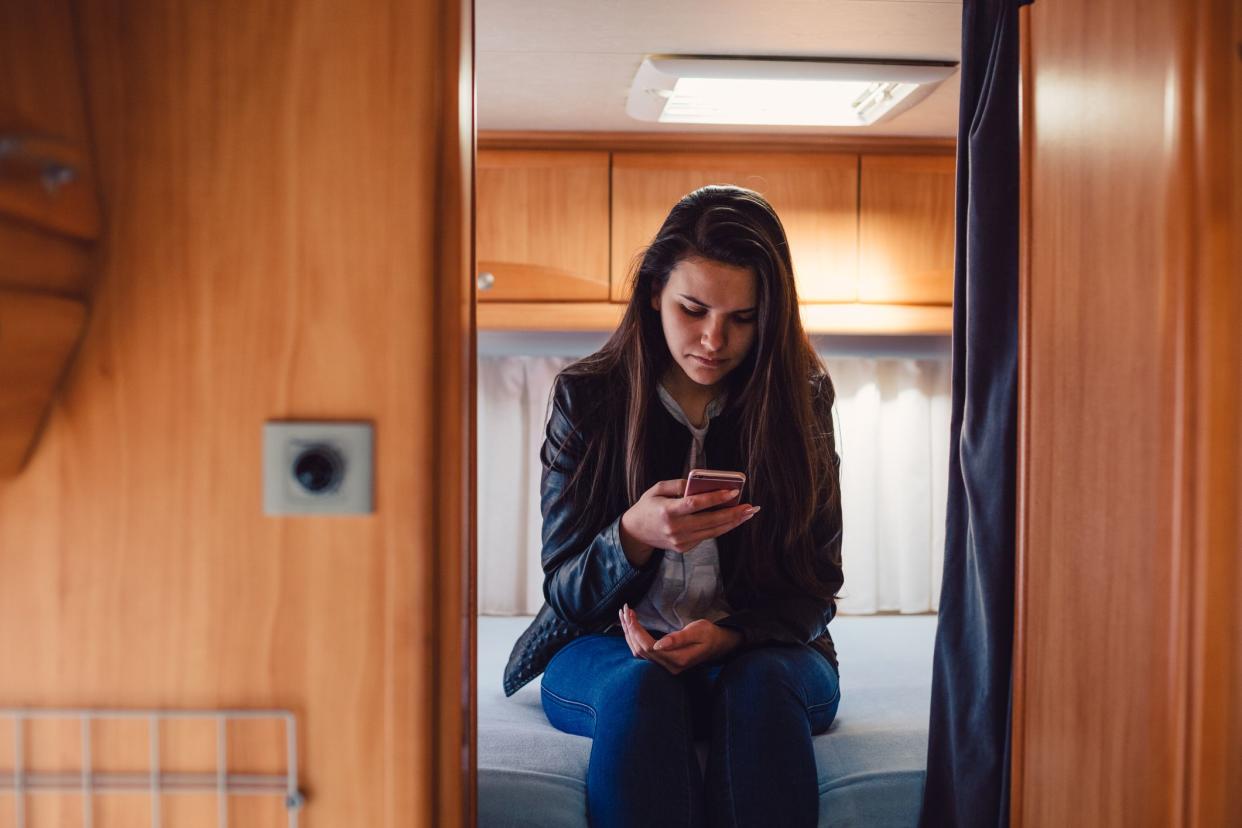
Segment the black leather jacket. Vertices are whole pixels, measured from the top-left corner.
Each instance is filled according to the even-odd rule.
[[[543,469],[541,492],[542,547],[545,605],[514,646],[504,673],[503,688],[508,697],[540,674],[561,646],[582,635],[605,632],[614,625],[622,603],[636,605],[649,590],[664,552],[656,549],[644,566],[636,569],[625,556],[619,536],[620,517],[628,508],[623,465],[614,458],[584,457],[587,429],[603,427],[618,402],[598,378],[561,375],[554,384],[551,413],[541,454]],[[841,516],[838,496],[833,507],[821,509],[811,529],[820,555],[815,565],[835,586],[830,594],[811,594],[794,583],[760,589],[738,570],[741,533],[735,530],[717,538],[722,581],[732,614],[716,622],[742,633],[744,649],[770,643],[805,643],[817,650],[836,668],[836,652],[826,626],[836,612],[834,596],[843,581],[841,565]],[[691,438],[689,431],[658,404],[651,406],[647,451],[655,481],[682,478]],[[594,508],[603,518],[593,523],[576,514],[562,493],[578,463],[610,462],[608,500]],[[745,469],[739,450],[737,414],[728,407],[713,420],[704,442],[704,467],[724,469]],[[835,466],[840,466],[832,431],[830,383],[816,379],[813,390],[816,416]]]

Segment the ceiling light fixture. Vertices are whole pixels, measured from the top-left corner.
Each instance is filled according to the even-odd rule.
[[[693,57],[652,55],[645,57],[632,83],[627,102],[627,114],[636,119],[655,122],[750,125],[867,126],[892,116],[916,103],[956,70],[956,62],[900,62],[773,58]]]

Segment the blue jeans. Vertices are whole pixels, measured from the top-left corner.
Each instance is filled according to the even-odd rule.
[[[542,677],[542,705],[548,720],[561,731],[593,738],[587,777],[588,820],[592,826],[816,826],[818,815],[818,781],[811,736],[826,731],[836,714],[840,696],[837,672],[820,654],[805,645],[774,645],[740,652],[674,675],[658,664],[633,656],[620,632],[576,638],[555,655]],[[695,738],[711,738],[704,780],[695,751]]]

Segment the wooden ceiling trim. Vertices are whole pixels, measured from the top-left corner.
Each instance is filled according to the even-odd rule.
[[[801,305],[801,315],[806,332],[816,334],[921,335],[946,335],[952,331],[952,308],[947,306],[847,303]],[[480,302],[476,309],[478,330],[503,331],[551,330],[586,332],[607,332],[616,328],[627,306],[622,303],[582,302]]]
[[[641,151],[647,152],[684,151],[803,152],[952,155],[956,148],[956,139],[952,138],[917,137],[814,135],[774,135],[754,133],[660,133],[479,131],[477,146],[481,149],[519,149]]]

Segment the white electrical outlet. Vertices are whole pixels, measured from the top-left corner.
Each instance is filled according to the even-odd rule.
[[[280,421],[264,423],[264,512],[268,515],[303,514],[327,515],[366,514],[373,512],[373,429],[370,423]]]

